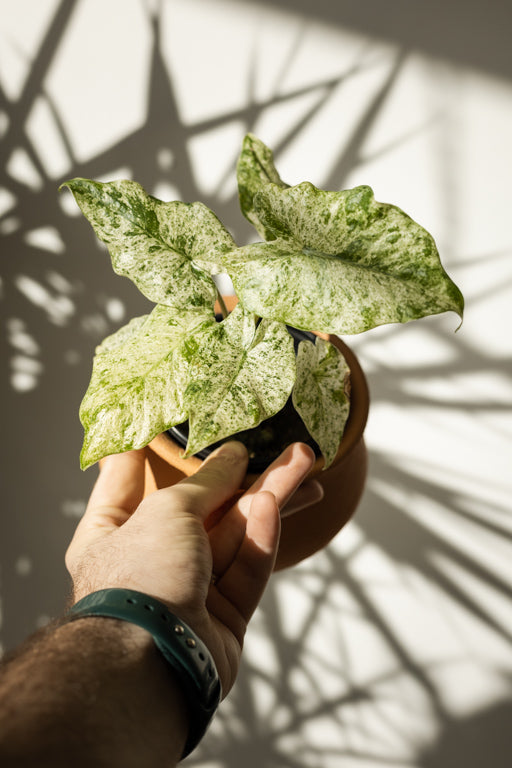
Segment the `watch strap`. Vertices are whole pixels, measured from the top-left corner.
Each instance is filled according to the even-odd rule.
[[[188,737],[182,757],[186,757],[197,745],[206,731],[220,702],[221,694],[221,686],[214,661],[207,647],[188,625],[170,611],[165,604],[144,593],[128,589],[110,588],[91,593],[77,602],[68,612],[65,617],[65,622],[84,617],[97,616],[119,619],[135,624],[143,628],[151,634],[156,645],[177,676],[190,712]]]

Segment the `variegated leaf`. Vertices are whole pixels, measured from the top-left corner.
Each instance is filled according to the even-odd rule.
[[[107,244],[116,273],[129,277],[148,299],[177,308],[184,306],[212,306],[216,297],[216,288],[209,274],[218,273],[221,254],[235,247],[234,241],[212,211],[201,203],[163,202],[147,194],[139,184],[130,180],[102,183],[78,177],[63,184],[70,189],[83,213],[89,220],[97,236]]]
[[[314,344],[310,341],[300,341],[297,354],[297,378],[292,394],[293,403],[305,424],[310,434],[317,443],[323,453],[325,461],[324,469],[330,466],[336,455],[341,441],[349,413],[350,403],[348,394],[350,370],[342,354],[334,345],[318,337]]]
[[[298,328],[338,334],[355,334],[385,323],[404,322],[424,316],[452,310],[463,316],[463,296],[442,267],[434,240],[430,234],[397,207],[376,202],[371,189],[365,186],[341,192],[325,192],[305,182],[286,189],[270,183],[261,187],[254,199],[255,212],[276,241],[245,246],[225,255],[224,264],[240,299],[247,308],[262,317],[278,320]]]
[[[193,309],[176,314],[174,310],[164,305],[157,305],[150,314],[133,320],[114,334],[106,338],[96,351],[91,380],[80,409],[80,416],[85,432],[80,464],[83,469],[107,455],[145,446],[153,437],[186,418],[183,396],[189,380],[188,371],[190,360],[195,355],[194,332],[205,325],[217,325],[213,313],[205,309]]]
[[[196,336],[198,347],[191,371],[190,383],[185,394],[185,403],[189,420],[189,436],[186,455],[194,454],[212,443],[246,429],[254,427],[283,408],[290,394],[295,378],[295,357],[292,338],[283,324],[263,320],[256,328],[256,318],[239,304],[222,323],[205,328],[201,335]]]
[[[247,134],[244,139],[237,166],[237,175],[240,205],[242,212],[264,239],[273,239],[271,232],[261,221],[253,203],[256,194],[265,184],[275,183],[284,188],[288,186],[281,179],[274,165],[272,151],[262,142],[252,134]]]

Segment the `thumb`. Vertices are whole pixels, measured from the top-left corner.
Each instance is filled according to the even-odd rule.
[[[144,488],[144,470],[145,454],[143,450],[139,450],[108,456],[102,461],[99,475],[90,497],[86,510],[76,530],[68,551],[78,547],[86,546],[93,540],[105,535],[118,528],[130,518],[142,499]]]
[[[144,490],[144,472],[145,452],[141,450],[132,450],[124,453],[107,456],[101,463],[100,473],[90,497],[85,515],[95,514],[93,509],[103,507],[119,508],[129,515],[133,513],[142,499]]]

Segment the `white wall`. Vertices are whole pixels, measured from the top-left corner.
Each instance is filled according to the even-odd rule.
[[[188,762],[201,766],[329,768],[500,766],[509,765],[512,675],[511,612],[512,378],[509,308],[512,300],[512,266],[509,189],[512,166],[512,64],[499,49],[508,15],[500,4],[471,2],[465,18],[453,11],[435,21],[441,5],[417,2],[417,22],[402,2],[368,3],[368,25],[351,3],[318,3],[318,17],[299,3],[265,4],[227,0],[67,0],[0,0],[0,134],[3,147],[0,188],[2,355],[2,475],[5,504],[1,519],[0,551],[3,647],[9,648],[62,609],[68,586],[62,556],[94,479],[94,469],[83,475],[77,467],[81,435],[77,414],[96,342],[146,305],[131,285],[112,274],[107,258],[67,197],[57,194],[58,183],[76,174],[103,179],[131,176],[164,199],[203,200],[227,223],[240,242],[251,236],[238,211],[233,169],[242,136],[250,129],[275,148],[279,170],[290,184],[306,179],[331,189],[370,183],[378,199],[399,205],[434,233],[445,265],[466,296],[466,321],[456,335],[457,318],[447,315],[348,339],[365,367],[373,396],[367,438],[371,461],[367,490],[357,516],[324,553],[275,578],[249,632],[242,674],[206,740]]]

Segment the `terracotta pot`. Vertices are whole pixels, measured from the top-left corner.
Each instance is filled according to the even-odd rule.
[[[324,487],[324,498],[319,502],[283,519],[281,537],[275,570],[291,566],[303,560],[323,548],[339,532],[355,511],[363,491],[367,470],[367,454],[363,436],[369,408],[369,394],[366,379],[357,359],[351,350],[337,337],[317,334],[328,339],[343,353],[351,372],[351,401],[350,412],[341,444],[334,462],[327,470],[322,471],[323,458],[318,458],[308,477],[315,477]],[[167,487],[196,472],[201,465],[201,460],[194,457],[186,459],[181,458],[183,450],[166,432],[155,438],[146,448],[145,495],[163,487]],[[257,476],[248,473],[243,487],[248,488]],[[229,296],[227,302],[229,310],[235,304]]]

